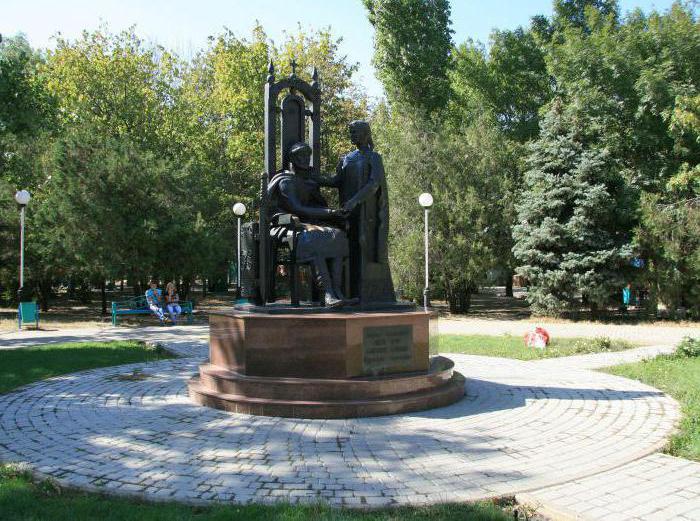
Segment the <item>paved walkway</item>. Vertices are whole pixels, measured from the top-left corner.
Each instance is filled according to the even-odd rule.
[[[694,462],[656,453],[607,472],[529,493],[517,494],[518,500],[537,506],[542,513],[556,519],[576,519],[614,521],[646,520],[651,521],[683,521],[700,519],[700,464]]]
[[[650,359],[662,354],[667,354],[675,352],[675,345],[653,345],[620,351],[612,352],[595,353],[556,358],[534,360],[530,362],[539,366],[548,368],[551,370],[563,371],[575,368],[578,369],[595,369],[627,363],[632,363],[640,361],[644,359]]]
[[[675,345],[685,336],[700,337],[700,327],[692,326],[658,325],[641,324],[637,325],[623,325],[586,322],[539,322],[535,319],[523,320],[497,320],[466,318],[453,319],[449,318],[439,320],[439,334],[471,334],[506,335],[522,336],[538,325],[542,326],[554,337],[608,337],[614,339],[620,339],[646,345],[665,344]]]
[[[91,370],[39,382],[0,397],[0,460],[24,462],[66,484],[92,490],[201,503],[216,502],[326,501],[336,506],[367,507],[469,500],[514,494],[547,512],[574,519],[699,519],[700,464],[657,454],[680,416],[676,402],[653,388],[634,381],[587,370],[634,357],[651,355],[668,347],[653,346],[625,352],[526,362],[494,358],[451,354],[459,371],[467,376],[467,397],[456,405],[425,412],[377,418],[345,420],[306,420],[258,417],[226,413],[193,405],[187,397],[185,383],[207,355],[207,327],[183,327],[105,330],[36,332],[32,338],[2,334],[0,346],[8,348],[55,341],[124,338],[140,338],[157,341],[184,357],[179,359]]]
[[[115,327],[65,329],[49,330],[26,330],[0,334],[0,350],[24,347],[50,343],[81,342],[90,340],[101,341],[135,339],[166,344],[175,352],[181,356],[196,356],[201,354],[201,349],[190,352],[186,351],[196,342],[200,348],[202,342],[208,343],[209,325],[183,325],[166,327],[158,326],[137,328]]]

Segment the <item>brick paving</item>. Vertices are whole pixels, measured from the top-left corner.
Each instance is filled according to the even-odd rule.
[[[519,501],[538,506],[540,511],[556,519],[570,519],[620,521],[644,520],[653,521],[687,521],[700,519],[700,463],[690,461],[662,454],[653,454],[610,471],[529,493],[516,495]]]
[[[637,362],[646,359],[650,359],[662,354],[667,354],[675,352],[675,345],[655,345],[653,346],[644,346],[637,348],[622,351],[612,352],[595,353],[556,358],[543,359],[530,361],[531,363],[557,371],[563,371],[575,368],[578,369],[596,369],[620,364]]]
[[[92,370],[41,381],[0,397],[0,460],[28,463],[32,468],[65,484],[93,490],[202,503],[221,501],[247,502],[294,502],[325,501],[335,506],[368,507],[472,500],[543,488],[613,468],[659,449],[679,416],[677,404],[659,391],[637,382],[584,370],[556,372],[529,362],[453,354],[458,369],[467,376],[467,397],[455,405],[426,412],[377,418],[342,420],[307,420],[258,417],[227,413],[194,405],[187,396],[185,383],[207,355],[207,342],[194,330],[191,336],[181,332],[175,346],[163,339],[163,345],[189,355],[185,358]],[[137,368],[141,377],[132,377]]]
[[[157,342],[168,346],[170,350],[181,356],[201,356],[202,346],[206,349],[209,332],[208,325],[184,325],[163,327],[159,326],[134,328],[122,327],[81,328],[52,330],[29,330],[0,333],[0,350],[27,347],[44,344],[71,342],[124,340],[135,339],[150,342]]]
[[[555,518],[601,520],[663,519],[700,520],[700,464],[656,453],[670,434],[680,414],[676,402],[657,390],[634,381],[588,370],[643,358],[671,350],[670,344],[652,345],[628,351],[524,362],[497,358],[449,354],[467,379],[465,400],[451,406],[427,412],[377,418],[345,420],[306,420],[258,417],[232,414],[196,406],[187,397],[185,383],[207,356],[207,326],[183,326],[172,328],[105,329],[0,334],[0,349],[54,342],[137,338],[160,343],[183,358],[86,371],[39,382],[0,397],[0,460],[28,463],[36,472],[83,489],[194,503],[229,502],[327,502],[331,505],[360,508],[470,500],[512,494]],[[596,327],[582,335],[578,323],[570,336],[599,336]],[[447,332],[441,320],[440,333]]]

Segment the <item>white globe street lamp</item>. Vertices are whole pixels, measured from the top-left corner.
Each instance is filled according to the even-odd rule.
[[[20,208],[20,263],[19,280],[18,299],[21,303],[24,278],[24,239],[25,217],[25,209],[31,198],[30,193],[26,190],[18,190],[15,195],[15,199]]]
[[[16,202],[21,206],[26,206],[30,200],[32,198],[31,197],[30,193],[26,190],[20,190],[16,192],[15,197]]]
[[[424,243],[425,265],[424,301],[424,311],[428,312],[429,296],[429,225],[428,218],[429,210],[433,204],[433,197],[430,193],[424,192],[417,198],[420,205],[424,210]]]
[[[424,208],[430,208],[433,204],[433,196],[429,193],[426,192],[421,194],[418,199],[420,205]]]
[[[236,295],[239,299],[241,295],[241,217],[246,213],[247,209],[243,203],[239,202],[234,204],[232,208],[234,213],[237,217],[237,284]]]
[[[233,211],[235,215],[240,216],[238,217],[243,216],[246,212],[247,208],[246,208],[245,204],[239,202],[233,205]]]

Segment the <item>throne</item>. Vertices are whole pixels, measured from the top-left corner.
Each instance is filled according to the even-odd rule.
[[[293,59],[291,76],[276,82],[274,66],[270,60],[265,88],[265,146],[264,171],[261,177],[259,212],[258,223],[247,223],[243,229],[242,296],[262,306],[275,301],[279,279],[278,270],[281,265],[287,268],[291,306],[300,306],[300,264],[296,258],[296,248],[300,221],[291,214],[271,212],[268,186],[273,177],[289,165],[289,153],[291,146],[298,142],[308,142],[312,149],[311,169],[315,174],[320,174],[320,108],[321,100],[317,68],[313,69],[311,84],[296,75],[297,64]],[[311,273],[311,300],[317,302],[321,299]]]

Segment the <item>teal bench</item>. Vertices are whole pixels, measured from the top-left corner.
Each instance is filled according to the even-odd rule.
[[[18,309],[18,321],[19,329],[21,329],[23,323],[30,322],[35,322],[36,328],[39,329],[39,309],[36,302],[20,302]]]
[[[153,313],[148,306],[147,300],[145,296],[139,296],[125,300],[112,302],[112,322],[113,326],[117,326],[118,317],[125,315],[148,315]],[[178,303],[182,309],[182,315],[187,315],[187,323],[191,324],[193,320],[193,303],[190,301],[182,301]],[[167,314],[166,307],[163,311]]]

